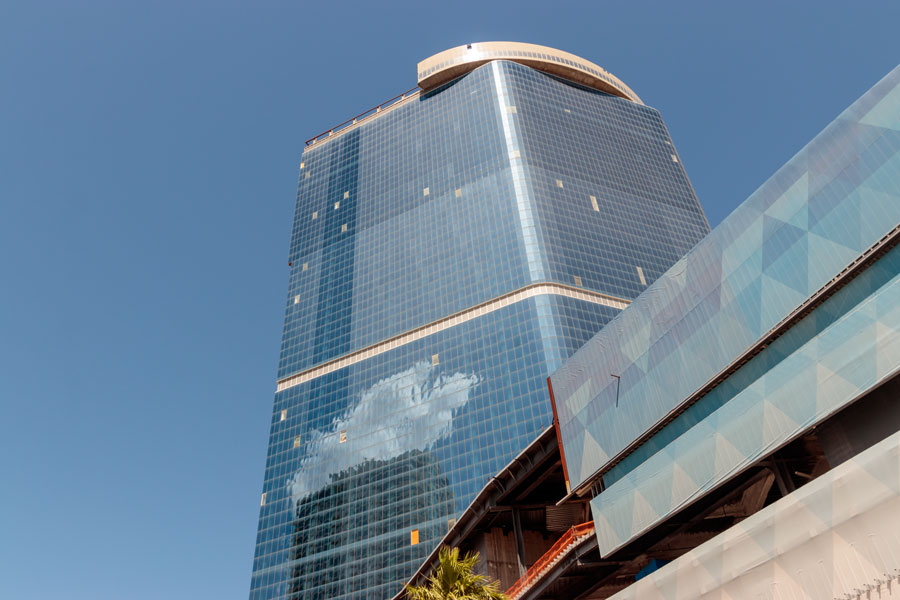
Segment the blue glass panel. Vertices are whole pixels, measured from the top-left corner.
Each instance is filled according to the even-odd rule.
[[[900,223],[900,67],[851,106],[770,179],[551,377],[571,484],[577,486],[599,470],[609,468],[619,454],[688,399]],[[822,323],[802,324],[672,423],[610,472],[610,482],[618,479],[744,389],[830,323],[837,313],[818,313]]]
[[[278,378],[283,387],[275,400],[250,598],[388,598],[394,595],[487,481],[552,422],[545,379],[646,286],[707,232],[707,224],[656,110],[555,79],[518,64],[495,61],[437,90],[411,98],[304,152],[289,259],[291,266]],[[411,531],[418,530],[419,544],[411,545]],[[378,345],[395,339],[390,349]]]

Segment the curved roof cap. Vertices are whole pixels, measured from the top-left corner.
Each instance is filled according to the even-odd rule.
[[[643,104],[640,98],[622,81],[594,63],[569,53],[540,45],[514,42],[482,42],[452,48],[434,55],[418,63],[418,85],[422,90],[427,91],[469,72],[482,65],[493,60],[510,60],[637,103]]]

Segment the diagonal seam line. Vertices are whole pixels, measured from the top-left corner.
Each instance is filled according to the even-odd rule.
[[[363,348],[277,381],[276,393],[318,377],[335,371],[455,326],[521,301],[541,295],[557,295],[590,302],[622,310],[629,305],[630,301],[612,296],[555,283],[540,283],[527,286],[480,304]]]
[[[861,253],[830,280],[815,292],[737,357],[685,399],[668,411],[665,415],[576,486],[564,497],[557,502],[557,506],[561,505],[577,495],[582,497],[595,481],[661,430],[679,415],[705,395],[724,381],[781,335],[790,329],[839,290],[861,274],[900,242],[900,225],[897,225],[866,250]]]

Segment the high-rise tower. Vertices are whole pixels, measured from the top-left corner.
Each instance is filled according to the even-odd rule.
[[[585,59],[549,48],[519,43],[482,43],[451,49],[419,63],[419,89],[309,141],[303,154],[289,259],[290,279],[250,598],[383,598],[393,596],[488,479],[552,421],[545,380],[549,374],[707,233],[709,228],[658,112],[647,106],[621,81]]]

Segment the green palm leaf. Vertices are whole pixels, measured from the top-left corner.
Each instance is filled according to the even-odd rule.
[[[477,574],[473,571],[479,560],[479,553],[467,553],[460,559],[459,549],[442,547],[439,552],[439,565],[428,579],[426,584],[419,586],[407,586],[406,591],[408,600],[508,600],[507,595],[499,590],[499,581],[492,581],[486,576]]]

